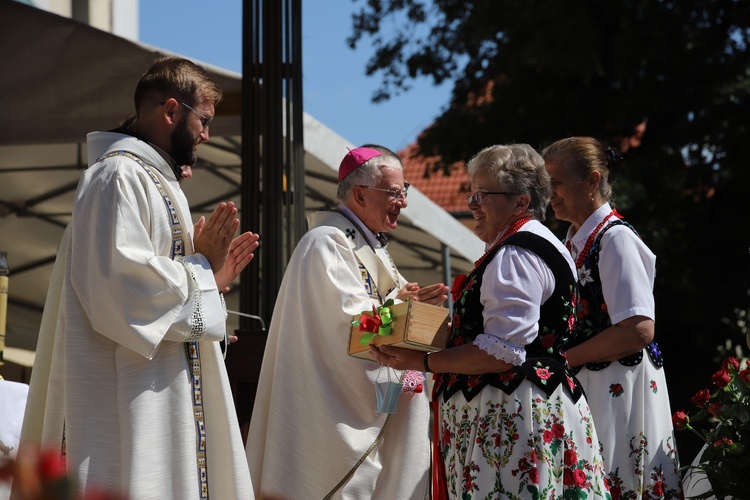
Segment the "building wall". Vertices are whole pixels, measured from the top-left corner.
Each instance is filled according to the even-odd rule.
[[[99,29],[113,33],[121,37],[135,41],[139,39],[139,0],[31,0],[30,3],[36,7],[62,16],[72,18],[89,24]]]

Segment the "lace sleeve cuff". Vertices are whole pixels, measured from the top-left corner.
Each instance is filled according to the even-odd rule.
[[[524,348],[509,345],[498,338],[487,334],[481,334],[476,337],[473,343],[484,351],[498,359],[517,366],[523,363],[526,359],[526,352]]]
[[[176,259],[184,266],[186,271],[191,278],[192,282],[190,287],[194,298],[194,306],[192,314],[189,320],[190,327],[190,331],[185,337],[186,342],[198,341],[205,333],[206,328],[203,311],[202,291],[199,285],[195,269],[192,263],[182,258]]]

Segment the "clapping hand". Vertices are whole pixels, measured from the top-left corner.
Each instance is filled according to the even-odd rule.
[[[204,255],[215,273],[222,268],[230,250],[230,246],[239,226],[240,222],[237,218],[237,209],[233,202],[221,202],[207,220],[202,216],[194,227],[193,245],[195,252]]]
[[[215,273],[215,277],[219,290],[223,293],[229,292],[229,286],[237,277],[246,266],[250,263],[254,256],[254,251],[259,247],[259,235],[248,231],[240,235],[231,242],[229,252],[223,266]]]

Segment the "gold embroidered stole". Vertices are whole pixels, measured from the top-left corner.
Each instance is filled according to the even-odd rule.
[[[362,276],[363,284],[371,297],[379,299],[381,303],[385,301],[385,297],[396,288],[401,286],[398,273],[388,253],[383,249],[391,265],[389,269],[368,242],[363,230],[353,221],[340,212],[332,211],[319,211],[311,215],[311,227],[326,226],[336,227],[344,233],[347,241],[363,271]]]

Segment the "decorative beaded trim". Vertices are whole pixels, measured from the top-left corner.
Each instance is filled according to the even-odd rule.
[[[203,312],[202,293],[201,289],[196,287],[195,296],[195,306],[190,321],[191,329],[190,333],[186,335],[185,340],[188,341],[196,341],[203,337],[206,329]],[[196,272],[193,264],[180,256],[178,256],[176,260],[183,264],[187,272],[196,285],[198,282]]]

